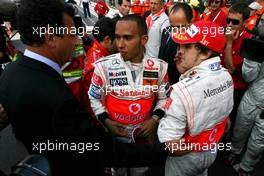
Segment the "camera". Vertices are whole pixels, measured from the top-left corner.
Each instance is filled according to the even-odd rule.
[[[10,175],[9,176],[51,176],[51,171],[50,166],[48,161],[44,156],[40,155],[29,155],[26,157],[11,168],[12,171]],[[0,176],[7,176],[2,172],[0,170]]]
[[[240,51],[240,55],[249,60],[250,60],[261,63],[264,61],[264,52],[260,52],[264,49],[264,41],[260,40],[254,39],[245,38],[242,43]]]

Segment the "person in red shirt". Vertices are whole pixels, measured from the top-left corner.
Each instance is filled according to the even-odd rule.
[[[256,2],[263,7],[261,8],[263,9],[258,10],[257,13],[260,17],[264,12],[264,1],[262,0],[255,0],[255,2]]]
[[[84,50],[83,44],[81,39],[79,37],[78,42],[79,40],[78,44],[76,44],[73,52],[70,61],[65,64],[62,68],[63,74],[63,76],[65,80],[69,86],[72,92],[78,100],[80,102],[82,102],[82,90],[84,86],[82,80],[82,72],[84,68],[84,65],[86,57]]]
[[[230,118],[231,122],[234,122],[236,115],[237,109],[245,91],[247,88],[247,83],[243,80],[242,76],[242,72],[243,58],[240,54],[240,49],[242,42],[244,38],[250,38],[251,36],[250,34],[246,32],[244,25],[245,20],[249,17],[250,11],[248,8],[246,3],[237,3],[232,6],[229,10],[228,16],[226,22],[227,20],[226,42],[226,48],[222,56],[222,63],[228,70],[231,75],[232,75],[234,87],[234,106],[232,111],[230,115]],[[235,123],[232,123],[230,134],[231,134],[233,125]]]
[[[100,19],[106,15],[109,11],[109,8],[103,0],[99,0],[95,6],[94,11],[95,9],[95,11],[98,15],[98,19]]]
[[[118,51],[117,50],[115,42],[115,21],[109,18],[102,18],[104,19],[100,19],[94,26],[93,33],[94,40],[93,38],[92,46],[87,50],[86,54],[88,59],[86,63],[85,64],[85,69],[83,73],[83,77],[85,85],[86,91],[87,92],[90,86],[91,80],[93,74],[94,68],[93,63],[99,59],[114,53]]]
[[[259,3],[255,2],[253,2],[249,5],[250,11],[250,16],[247,20],[245,24],[245,27],[248,32],[253,34],[256,33],[257,29],[257,23],[259,20],[260,16],[257,12],[262,9],[262,7]]]
[[[140,0],[136,0],[132,5],[131,8],[131,12],[134,14],[141,15],[142,11],[142,6],[140,2]]]
[[[224,0],[211,0],[213,1],[209,1],[209,5],[210,9],[208,12],[204,12],[203,16],[201,17],[206,21],[211,21],[217,23],[219,26],[226,27],[227,24],[226,23],[227,14],[223,11],[221,7],[222,7],[223,1]]]
[[[143,4],[142,5],[142,13],[141,11],[142,14],[140,15],[144,16],[144,13],[148,11],[150,11],[150,0],[145,0]]]

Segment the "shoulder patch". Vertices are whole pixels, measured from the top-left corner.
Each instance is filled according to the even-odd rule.
[[[98,64],[98,63],[102,64],[106,65],[104,64],[111,63],[114,58],[118,57],[118,55],[117,57],[115,53],[114,55],[111,55],[101,58],[95,62],[94,61],[94,65]]]
[[[110,60],[111,59],[115,58],[116,54],[112,54],[114,55],[111,55],[101,58],[94,63],[96,64],[100,62],[105,62]]]
[[[194,75],[196,76],[186,78],[180,81],[183,82],[187,87],[195,83],[201,79],[201,76],[199,75]]]

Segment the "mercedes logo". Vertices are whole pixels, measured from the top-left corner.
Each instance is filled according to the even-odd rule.
[[[116,59],[115,58],[112,62],[112,65],[115,66],[119,66],[120,64],[120,60]]]

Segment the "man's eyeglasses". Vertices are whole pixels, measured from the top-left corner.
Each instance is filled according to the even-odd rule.
[[[227,24],[230,24],[230,21],[233,25],[237,25],[241,22],[237,19],[235,19],[227,18],[226,20]]]
[[[211,2],[212,4],[215,3],[213,4],[218,4],[222,1],[216,0]]]

